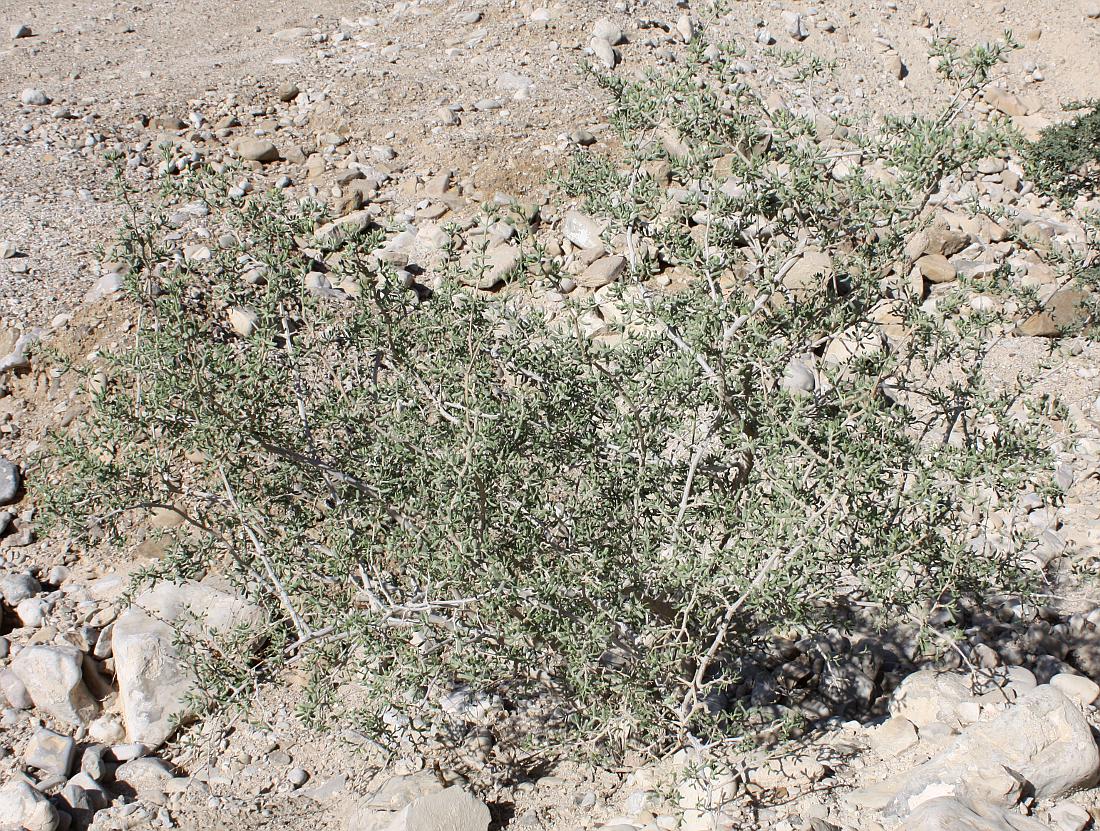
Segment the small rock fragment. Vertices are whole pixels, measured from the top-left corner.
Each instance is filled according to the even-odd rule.
[[[602,224],[591,217],[576,211],[570,210],[565,215],[562,228],[563,236],[576,246],[582,249],[593,248],[602,244],[601,235],[604,228]]]
[[[612,46],[620,45],[624,40],[621,28],[610,20],[606,18],[600,18],[595,24],[593,30],[593,37],[602,39]]]
[[[984,89],[983,96],[988,104],[1003,114],[1011,116],[1022,116],[1027,115],[1028,109],[1018,96],[998,87],[991,86]]]
[[[34,732],[25,750],[24,761],[29,766],[48,773],[67,777],[75,758],[76,744],[73,738],[55,732],[44,727],[40,727]]]
[[[0,458],[0,505],[6,505],[16,501],[21,485],[21,476],[19,467],[6,459]]]
[[[259,317],[255,310],[247,307],[238,306],[231,309],[228,314],[228,321],[232,330],[241,337],[247,338],[255,331],[259,323]]]
[[[275,144],[270,141],[261,139],[242,139],[234,144],[233,149],[239,157],[246,160],[267,163],[278,160],[280,154]]]
[[[1068,802],[1063,802],[1051,808],[1049,812],[1049,820],[1055,827],[1056,831],[1082,831],[1088,826],[1092,819],[1090,812],[1078,805]]]
[[[625,270],[626,266],[626,259],[618,254],[613,256],[603,257],[590,264],[576,279],[578,285],[593,289],[602,287],[618,280]]]
[[[1092,704],[1100,695],[1100,686],[1090,679],[1083,676],[1064,673],[1059,673],[1051,678],[1050,685],[1058,689],[1069,698],[1085,706]]]
[[[804,40],[808,37],[809,33],[804,17],[800,13],[791,11],[783,12],[783,18],[785,30],[792,39],[798,41]]]
[[[11,666],[12,670],[27,689],[35,705],[63,723],[78,727],[86,725],[99,714],[99,706],[84,684],[82,676],[82,654],[75,647],[34,645],[24,648],[16,657]]]
[[[115,772],[115,781],[129,786],[136,792],[160,790],[164,783],[173,778],[173,773],[163,761],[154,757],[141,757],[120,765]]]
[[[31,106],[45,106],[51,103],[52,99],[39,89],[33,88],[27,88],[22,91],[20,95],[20,100],[24,105]]]
[[[58,814],[45,796],[25,781],[17,779],[11,781],[0,790],[0,829],[24,829],[24,831],[54,831],[58,826]]]
[[[948,259],[941,254],[929,254],[920,258],[915,265],[923,277],[930,282],[939,284],[954,281],[957,277],[957,269]]]

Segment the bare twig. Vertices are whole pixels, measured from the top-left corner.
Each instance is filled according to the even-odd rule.
[[[289,616],[301,641],[312,639],[313,633],[301,618],[294,607],[287,592],[275,572],[271,562],[262,543],[245,518],[223,468],[219,465],[219,473],[225,489],[226,495],[235,511],[242,526],[249,538],[262,564],[267,575]]]

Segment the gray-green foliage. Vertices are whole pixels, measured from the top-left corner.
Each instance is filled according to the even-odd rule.
[[[1050,126],[1042,130],[1038,138],[1026,145],[1025,154],[1029,174],[1042,189],[1065,201],[1071,201],[1080,194],[1096,194],[1100,189],[1100,99],[1072,104],[1069,108],[1080,113],[1068,122]]]
[[[984,344],[1000,331],[997,315],[967,306],[971,292],[1006,293],[1004,274],[961,283],[932,310],[909,296],[892,266],[939,179],[1000,147],[1000,137],[949,118],[894,120],[852,140],[889,175],[829,176],[836,158],[821,143],[823,125],[771,108],[734,72],[736,53],[730,46],[641,84],[606,78],[626,156],[575,155],[561,182],[635,244],[630,279],[601,299],[607,330],[594,338],[584,327],[593,300],[576,301],[554,318],[520,291],[486,298],[448,278],[424,300],[369,255],[386,236],[380,229],[303,253],[320,216],[270,193],[220,205],[239,242],[203,263],[173,258],[154,219],[137,219],[122,234],[131,296],[141,309],[134,345],[113,355],[108,383],[81,429],[55,437],[58,487],[43,495],[54,515],[84,530],[89,516],[105,527],[133,506],[172,505],[188,514],[187,532],[149,577],[226,572],[271,612],[273,623],[251,665],[229,649],[197,664],[214,704],[293,663],[312,677],[301,710],[313,718],[355,717],[387,734],[381,717],[392,709],[440,726],[439,696],[461,685],[500,696],[502,712],[536,706],[542,725],[524,735],[543,754],[568,740],[614,752],[630,747],[663,748],[691,733],[731,730],[741,711],[719,706],[739,650],[766,628],[810,629],[845,614],[854,600],[882,619],[944,596],[1017,586],[1016,539],[996,541],[972,530],[1042,468],[1042,433],[1019,390],[990,388],[983,374]],[[840,333],[878,333],[868,319],[889,298],[908,336],[836,364],[818,360]],[[807,240],[832,252],[838,275],[811,292],[791,292],[781,280]],[[700,182],[679,204],[645,170],[646,162],[668,158],[664,130],[691,149],[670,161],[678,181]],[[344,301],[312,296],[302,284],[322,256],[332,282],[355,281],[360,296]],[[661,258],[694,278],[678,291],[639,288]],[[820,383],[812,394],[792,394],[781,382],[795,358],[816,365]],[[255,309],[260,324],[247,338],[230,331],[226,311],[238,305]],[[712,170],[721,156],[739,187],[730,196]],[[217,203],[216,179],[188,179]],[[464,728],[450,723],[438,737],[458,742]],[[241,279],[257,263],[266,269],[260,283]],[[706,211],[705,235],[691,216]]]

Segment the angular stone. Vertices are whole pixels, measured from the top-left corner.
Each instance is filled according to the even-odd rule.
[[[54,831],[58,826],[58,814],[46,797],[26,782],[17,779],[10,782],[0,790],[0,829],[24,829],[24,831]]]
[[[36,730],[29,741],[24,754],[24,761],[29,766],[45,772],[61,776],[67,776],[73,764],[76,748],[76,744],[73,738],[42,727]]]
[[[1077,706],[1054,687],[1043,685],[1028,693],[993,720],[970,725],[950,746],[924,764],[894,780],[896,791],[886,810],[889,815],[903,818],[931,795],[969,798],[982,791],[979,796],[1010,807],[1020,795],[1020,790],[1012,787],[999,788],[991,779],[1003,769],[1039,799],[1056,798],[1077,788],[1091,786],[1100,772],[1100,756],[1089,726]]]
[[[350,213],[322,226],[314,232],[314,236],[320,241],[326,241],[341,234],[347,237],[351,237],[370,229],[374,224],[374,216],[366,210],[361,210]]]
[[[237,306],[230,309],[227,316],[230,327],[235,333],[242,337],[247,338],[254,332],[259,322],[259,316],[253,309],[241,306]]]
[[[905,253],[908,259],[914,261],[927,254],[939,254],[946,257],[950,257],[966,248],[971,243],[971,237],[966,233],[949,228],[942,219],[919,231],[910,238],[905,247]]]
[[[270,141],[259,139],[242,139],[233,145],[234,152],[242,159],[264,163],[272,162],[279,159],[279,151],[275,144]]]
[[[18,466],[6,459],[0,458],[0,505],[7,505],[17,500],[22,482],[20,470]]]
[[[990,106],[1006,115],[1013,116],[1023,116],[1028,114],[1028,108],[1016,95],[995,86],[990,86],[984,90],[983,97]]]
[[[198,626],[215,633],[224,632],[236,626],[257,626],[263,617],[260,610],[235,594],[204,581],[181,583],[163,582],[137,598],[134,604],[116,620],[112,637],[112,647],[124,723],[130,740],[155,748],[164,742],[174,730],[173,719],[187,720],[190,711],[185,699],[194,682],[191,672],[174,645],[176,634],[173,623],[183,626],[184,631],[199,634]]]
[[[1083,831],[1092,821],[1092,817],[1088,811],[1080,806],[1073,803],[1065,802],[1057,805],[1049,810],[1049,819],[1054,825],[1057,831]]]
[[[614,255],[598,259],[586,268],[575,280],[578,285],[593,289],[602,287],[618,280],[625,270],[627,262],[623,256]]]
[[[828,253],[813,249],[808,249],[794,264],[783,278],[783,285],[791,292],[795,299],[804,299],[822,290],[833,277],[833,262],[831,257]]]
[[[102,785],[86,773],[82,771],[75,775],[69,780],[69,784],[81,789],[96,809],[101,809],[107,806],[113,798]]]
[[[10,606],[14,607],[24,600],[32,598],[41,591],[41,585],[37,579],[29,573],[8,574],[0,578],[0,597]]]
[[[436,794],[416,799],[401,811],[388,827],[387,831],[487,831],[491,816],[488,808],[484,803],[457,787],[450,787]]]
[[[1046,826],[1015,811],[1011,811],[983,802],[965,803],[950,798],[943,797],[927,800],[900,826],[899,831],[1050,831]]]
[[[1063,288],[1052,295],[1045,303],[1043,309],[1030,317],[1018,327],[1018,332],[1023,335],[1034,337],[1058,337],[1065,331],[1072,332],[1076,326],[1082,325],[1087,319],[1088,313],[1086,303],[1087,296],[1085,292],[1071,288]]]
[[[929,254],[922,257],[917,261],[916,265],[922,276],[930,282],[939,284],[954,281],[957,277],[957,269],[948,259],[941,254]]]
[[[99,714],[100,707],[83,682],[82,675],[82,655],[76,648],[70,647],[36,645],[24,648],[13,661],[11,669],[26,688],[36,707],[46,712],[59,721],[72,726],[85,726]]]
[[[154,757],[143,757],[121,764],[115,771],[114,777],[116,782],[127,786],[137,792],[162,790],[165,782],[174,778],[173,773],[163,761]]]
[[[895,717],[888,720],[877,728],[871,733],[870,740],[871,747],[882,756],[891,757],[901,753],[917,744],[918,740],[917,730],[911,722],[902,717]]]
[[[577,247],[587,249],[602,245],[601,234],[606,226],[591,217],[576,211],[571,210],[566,213],[563,221],[562,232],[564,237]]]

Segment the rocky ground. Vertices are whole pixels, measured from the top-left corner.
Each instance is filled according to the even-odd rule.
[[[1006,231],[1036,233],[1050,244],[1084,244],[1079,226],[1033,192],[1016,160],[990,159],[971,182],[953,182],[934,202],[937,232],[912,244],[916,279],[932,286],[1006,262],[1019,282],[1037,287],[1056,312],[1030,317],[992,355],[990,370],[1005,381],[1055,355],[1041,383],[1069,406],[1055,476],[1070,495],[1056,507],[1030,492],[1010,512],[1039,530],[1039,544],[1024,554],[1052,572],[1047,605],[1032,607],[1011,598],[950,612],[969,640],[937,651],[940,674],[925,670],[910,627],[873,641],[854,629],[796,643],[778,641],[746,660],[744,696],[757,706],[795,709],[829,729],[743,755],[693,747],[663,761],[614,770],[576,763],[485,790],[413,753],[388,754],[355,730],[326,738],[303,727],[287,689],[264,691],[250,719],[227,715],[174,734],[188,680],[167,627],[184,606],[210,610],[224,627],[252,613],[217,581],[163,587],[129,606],[123,598],[129,572],[163,552],[158,534],[174,518],[155,514],[133,530],[126,549],[82,556],[62,539],[36,536],[35,507],[23,492],[47,429],[69,426],[85,406],[59,376],[41,371],[25,355],[39,337],[95,367],[96,350],[125,340],[134,324],[106,250],[129,207],[111,183],[117,165],[139,205],[150,198],[158,176],[204,161],[243,161],[239,192],[276,186],[295,198],[318,197],[346,224],[391,216],[401,231],[382,255],[395,265],[430,264],[445,244],[444,224],[457,223],[465,250],[488,240],[490,261],[481,288],[492,289],[520,260],[512,229],[476,222],[482,201],[541,207],[537,236],[571,277],[533,289],[550,306],[572,291],[596,293],[623,273],[627,241],[601,242],[595,221],[560,201],[546,177],[579,145],[611,144],[604,97],[576,69],[586,59],[628,75],[678,60],[699,30],[748,43],[748,66],[770,51],[797,48],[836,64],[813,93],[830,117],[929,109],[938,82],[927,55],[932,33],[972,44],[1012,28],[1021,42],[974,113],[1008,115],[1025,134],[1065,117],[1060,106],[1093,93],[1100,64],[1100,7],[1088,4],[898,2],[734,3],[719,17],[688,3],[549,4],[274,2],[121,5],[90,2],[7,4],[0,54],[0,476],[3,621],[0,639],[0,688],[7,703],[0,722],[0,827],[381,829],[588,828],[701,831],[712,828],[996,829],[1082,831],[1100,816],[1099,761],[1094,733],[1100,725],[1100,599],[1093,579],[1100,539],[1100,349],[1051,337],[1075,308],[1053,302],[1061,289],[1048,265]],[[189,201],[168,218],[181,256],[201,260],[219,243],[203,203]],[[793,71],[757,80],[791,108],[809,101]],[[1002,219],[977,223],[961,209],[973,197]],[[318,276],[314,291],[349,291]]]

